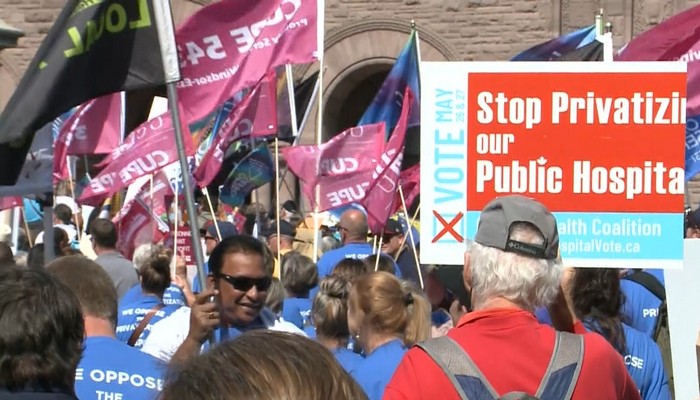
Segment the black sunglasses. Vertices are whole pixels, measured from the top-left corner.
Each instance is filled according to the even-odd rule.
[[[239,291],[246,292],[250,290],[254,285],[258,291],[267,291],[272,283],[272,278],[268,277],[260,278],[236,277],[224,274],[221,274],[217,276],[221,278],[231,285],[234,289]]]

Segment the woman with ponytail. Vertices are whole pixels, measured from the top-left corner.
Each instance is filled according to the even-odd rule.
[[[645,334],[630,327],[621,320],[621,308],[624,303],[624,299],[620,289],[620,275],[618,269],[577,268],[574,273],[570,289],[570,303],[577,318],[581,320],[586,329],[600,334],[621,354],[630,375],[636,384],[643,400],[665,400],[671,398],[668,383],[668,379],[661,356],[661,352],[655,342]]]
[[[360,355],[348,349],[350,335],[348,325],[348,299],[350,288],[350,282],[345,278],[338,276],[329,276],[321,281],[318,293],[313,301],[311,318],[315,326],[316,340],[327,348],[333,353],[340,364],[348,373],[353,373],[362,360]]]
[[[152,325],[162,319],[168,316],[178,309],[180,305],[165,305],[162,300],[166,290],[171,284],[171,274],[170,270],[171,256],[162,246],[154,246],[149,258],[139,267],[140,287],[143,295],[129,303],[122,302],[119,307],[118,318],[116,332],[117,339],[133,347],[141,348],[150,331]]]
[[[372,272],[360,278],[352,284],[348,304],[348,323],[350,333],[363,350],[365,358],[352,375],[364,390],[370,400],[380,400],[389,381],[408,348],[418,342],[428,339],[431,334],[430,304],[425,297],[408,282],[403,282],[390,273],[382,272]]]

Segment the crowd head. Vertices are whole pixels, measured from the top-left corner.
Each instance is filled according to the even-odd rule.
[[[219,291],[224,321],[232,325],[246,325],[252,322],[258,315],[265,304],[267,293],[272,281],[271,272],[265,265],[265,246],[258,240],[252,237],[243,235],[234,235],[223,240],[215,247],[210,256],[209,263],[210,274],[208,280],[208,285]]]
[[[367,398],[360,387],[336,361],[332,354],[319,343],[294,334],[275,332],[254,331],[222,344],[206,354],[194,359],[178,370],[165,387],[162,396],[165,400],[182,398],[198,400],[239,398],[244,399],[268,399],[287,400],[310,399],[362,400]],[[211,371],[226,371],[220,374]]]
[[[68,287],[40,270],[7,267],[0,270],[0,387],[10,391],[31,389],[48,392],[57,391],[74,394],[75,371],[81,358],[83,348],[84,326],[81,304]]]
[[[558,259],[558,235],[556,221],[549,211],[539,203],[531,199],[518,196],[510,196],[495,199],[486,206],[481,214],[475,238],[465,256],[465,281],[471,290],[473,309],[483,308],[495,299],[503,299],[529,311],[533,311],[538,307],[545,307],[552,303],[559,290],[561,263]]]

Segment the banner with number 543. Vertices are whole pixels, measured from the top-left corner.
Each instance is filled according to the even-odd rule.
[[[197,12],[178,29],[176,34],[182,78],[178,85],[178,91],[187,123],[203,118],[240,90],[256,83],[270,69],[281,65],[313,62],[317,57],[317,0],[227,0],[213,3]]]

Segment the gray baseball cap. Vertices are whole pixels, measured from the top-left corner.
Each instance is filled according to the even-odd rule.
[[[553,260],[558,258],[559,246],[559,240],[556,219],[544,205],[530,198],[516,195],[511,195],[497,198],[488,203],[481,213],[474,241],[482,245],[535,258]],[[534,226],[545,237],[545,242],[542,246],[525,243],[509,239],[512,226],[517,223],[528,223]]]

